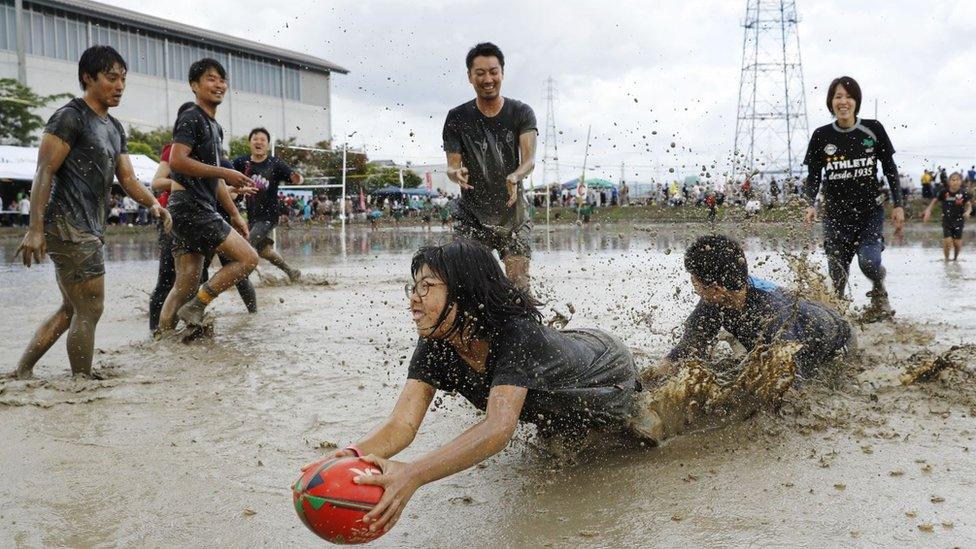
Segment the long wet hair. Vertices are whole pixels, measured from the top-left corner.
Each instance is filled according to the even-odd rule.
[[[411,274],[416,277],[424,265],[447,286],[447,304],[437,320],[438,328],[444,323],[452,306],[456,308],[456,317],[445,336],[464,333],[478,339],[490,339],[510,321],[519,318],[526,318],[541,324],[542,314],[537,308],[542,304],[525,291],[518,288],[504,273],[489,249],[476,241],[467,239],[458,239],[444,245],[423,247],[416,252],[411,263]]]

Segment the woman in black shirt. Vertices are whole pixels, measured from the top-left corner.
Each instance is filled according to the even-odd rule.
[[[389,418],[356,444],[334,453],[336,457],[362,455],[381,468],[384,474],[356,480],[385,487],[383,499],[366,517],[372,529],[391,528],[414,492],[423,485],[467,469],[502,450],[509,442],[520,420],[536,424],[542,434],[575,434],[586,430],[625,431],[649,438],[661,432],[660,419],[643,401],[634,361],[627,347],[610,334],[597,330],[560,331],[542,325],[537,301],[507,278],[487,247],[473,240],[459,239],[449,244],[419,249],[411,264],[413,282],[405,286],[419,340],[409,366],[407,381]],[[476,424],[446,444],[411,463],[396,462],[389,459],[411,444],[438,389],[460,394],[486,413]]]
[[[881,320],[893,316],[884,284],[885,270],[881,263],[881,253],[884,248],[883,228],[885,196],[879,183],[877,164],[879,160],[889,184],[892,207],[892,220],[897,235],[904,226],[904,212],[897,168],[893,158],[894,149],[882,124],[875,120],[862,119],[858,117],[862,96],[859,85],[852,77],[842,76],[832,81],[828,89],[827,108],[836,119],[831,123],[816,129],[811,137],[804,162],[809,168],[806,192],[812,205],[821,190],[824,198],[822,210],[825,252],[828,257],[829,272],[837,295],[843,296],[848,279],[850,264],[856,254],[860,269],[874,286],[869,293],[871,304],[865,312],[865,320]],[[806,213],[806,221],[811,225],[817,214],[811,204]]]

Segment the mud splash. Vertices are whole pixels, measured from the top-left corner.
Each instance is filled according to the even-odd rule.
[[[705,416],[704,428],[675,421],[683,433],[659,447],[609,447],[603,438],[575,462],[558,462],[544,452],[526,451],[532,432],[480,466],[418,490],[395,529],[371,546],[560,547],[591,546],[741,546],[754,544],[790,546],[972,546],[976,541],[976,464],[976,380],[972,379],[973,356],[956,351],[947,357],[961,367],[945,367],[929,381],[903,386],[899,378],[926,347],[936,356],[971,339],[967,281],[974,265],[964,261],[952,271],[920,256],[940,249],[893,245],[885,253],[897,321],[856,327],[860,352],[832,377],[795,384],[780,394],[790,368],[762,368],[768,375],[742,377],[742,358],[723,347],[712,380],[701,373],[682,398],[694,419]],[[401,293],[411,253],[425,236],[379,234],[380,252],[369,242],[340,262],[333,246],[306,257],[285,246],[282,253],[305,271],[328,273],[329,286],[261,286],[258,315],[248,315],[234,293],[215,301],[215,338],[191,345],[150,341],[145,317],[134,313],[143,289],[156,273],[152,250],[108,264],[106,312],[99,327],[97,369],[117,371],[73,393],[61,342],[36,369],[37,381],[2,383],[1,399],[54,403],[53,407],[0,405],[0,496],[0,546],[300,546],[315,542],[290,509],[288,487],[301,464],[356,439],[386,416],[396,400],[415,341]],[[556,230],[549,249],[539,239],[532,270],[548,288],[547,301],[564,314],[574,305],[570,326],[599,326],[619,335],[648,364],[668,350],[671,332],[695,305],[679,262],[682,248],[699,230],[667,227],[644,231]],[[57,305],[53,274],[42,270],[2,271],[0,362],[9,369],[36,324]],[[398,459],[410,461],[443,444],[481,418],[458,397],[438,394],[444,405],[429,412],[413,446]],[[753,273],[787,286],[793,277],[780,252],[804,253],[798,242],[779,242],[776,234],[746,241]],[[740,389],[769,397],[734,409],[760,409],[745,421],[732,420],[704,404],[715,385],[731,394],[738,379]],[[25,288],[38,299],[27,305],[18,298]],[[918,280],[929,281],[924,300],[917,295]],[[111,250],[119,259],[128,244],[115,243]],[[721,429],[708,428],[712,409]],[[938,245],[940,234],[922,234]]]

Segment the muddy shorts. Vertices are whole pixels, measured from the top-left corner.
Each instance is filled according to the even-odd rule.
[[[63,284],[78,284],[105,275],[104,248],[102,240],[97,236],[83,232],[73,227],[64,219],[49,222],[45,227],[45,238],[47,253],[54,264],[57,278]]]
[[[507,227],[482,224],[475,219],[469,219],[465,216],[460,216],[453,225],[454,232],[458,237],[476,240],[490,249],[497,250],[502,260],[509,255],[519,256],[527,258],[531,258],[531,221],[527,220],[523,221],[514,227]]]
[[[962,237],[965,221],[962,217],[958,219],[943,219],[942,223],[943,233],[943,238],[961,239]]]
[[[173,219],[173,257],[188,253],[197,253],[205,256],[210,254],[225,241],[231,231],[231,227],[217,212],[210,204],[202,204],[193,198],[186,191],[176,191],[171,194],[167,208],[170,212]]]
[[[259,252],[268,246],[274,246],[274,241],[272,237],[275,226],[272,222],[265,220],[258,220],[249,227],[249,235],[248,239],[251,246]]]

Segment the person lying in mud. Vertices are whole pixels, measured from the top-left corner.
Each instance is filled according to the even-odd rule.
[[[473,240],[459,239],[443,246],[425,247],[417,252],[411,263],[412,281],[405,288],[419,339],[410,363],[406,383],[389,418],[354,445],[334,453],[335,457],[361,455],[382,469],[383,475],[360,477],[357,482],[384,486],[383,498],[365,518],[372,530],[392,528],[417,488],[474,466],[506,447],[520,421],[536,424],[542,436],[590,432],[628,432],[643,438],[653,433],[658,418],[650,408],[641,405],[644,397],[631,353],[623,343],[606,332],[593,329],[561,331],[542,325],[538,301],[507,278],[487,247]],[[441,447],[409,463],[389,460],[412,443],[438,389],[459,394],[486,413],[477,423]]]
[[[694,289],[701,299],[685,323],[684,335],[658,367],[658,373],[662,378],[673,374],[682,360],[703,356],[716,339],[720,329],[724,329],[750,352],[759,345],[769,345],[775,342],[795,342],[801,345],[794,358],[800,377],[813,377],[823,365],[855,346],[855,339],[850,324],[837,313],[821,303],[796,298],[772,283],[749,275],[746,257],[739,243],[723,235],[707,235],[698,238],[686,251],[684,261]]]

